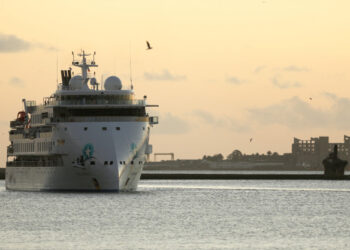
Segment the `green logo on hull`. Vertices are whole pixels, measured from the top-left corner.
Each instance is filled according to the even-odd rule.
[[[89,159],[93,157],[94,149],[93,145],[89,143],[85,145],[82,152],[83,156],[84,161],[85,160]]]

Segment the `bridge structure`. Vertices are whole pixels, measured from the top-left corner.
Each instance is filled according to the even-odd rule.
[[[174,160],[174,153],[154,153],[154,161],[156,161],[157,157],[158,156],[162,155],[166,155],[170,156],[172,161]]]

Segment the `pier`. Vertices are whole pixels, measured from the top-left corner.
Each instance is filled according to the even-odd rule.
[[[262,173],[256,173],[256,171],[252,171],[252,173],[219,173],[222,171],[217,171],[217,173],[206,173],[206,171],[196,171],[196,173],[183,171],[180,173],[178,172],[164,171],[160,173],[156,171],[144,171],[141,176],[142,181],[143,180],[161,179],[168,180],[188,180],[193,179],[206,180],[235,180],[244,179],[269,180],[350,180],[350,175],[336,176],[331,177],[320,173],[321,174],[308,173],[308,171],[302,171],[305,173],[268,173],[268,171],[259,171]],[[5,178],[5,168],[0,168],[0,180]]]
[[[329,177],[322,174],[309,174],[305,173],[301,174],[277,174],[263,173],[259,174],[253,173],[254,174],[228,173],[223,173],[225,174],[219,173],[215,174],[211,173],[210,174],[204,173],[158,173],[144,172],[141,176],[141,180],[152,179],[165,179],[172,180],[176,179],[180,180],[185,179],[199,179],[204,180],[202,179],[215,180],[237,180],[241,179],[272,180],[350,180],[350,175],[346,175],[337,177]]]

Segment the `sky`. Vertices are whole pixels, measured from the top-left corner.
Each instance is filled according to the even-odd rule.
[[[293,138],[308,139],[312,137],[329,136],[331,142],[343,142],[343,135],[350,135],[350,28],[349,1],[320,0],[296,1],[278,0],[182,0],[114,1],[110,0],[90,1],[40,1],[0,0],[0,58],[1,62],[0,95],[1,114],[0,123],[0,162],[5,165],[8,141],[9,121],[15,119],[17,112],[23,109],[21,98],[41,103],[43,97],[51,95],[57,89],[58,70],[66,69],[71,66],[71,51],[78,52],[82,49],[89,52],[96,51],[97,79],[111,75],[120,77],[125,87],[130,87],[130,74],[133,80],[136,95],[139,99],[146,95],[149,104],[158,104],[160,108],[152,108],[150,114],[159,116],[160,123],[151,130],[151,142],[155,153],[174,152],[175,158],[190,159],[221,153],[226,156],[237,148],[244,153],[290,152]],[[150,42],[153,50],[146,50],[146,40]]]

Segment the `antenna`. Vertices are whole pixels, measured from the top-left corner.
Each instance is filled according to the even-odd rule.
[[[56,53],[56,83],[58,86],[58,56]]]
[[[95,63],[95,59],[96,51],[94,51],[93,56],[93,61],[90,63],[94,65]]]
[[[133,90],[132,74],[132,66],[131,51],[131,40],[129,43],[129,52],[130,62],[129,66],[130,74],[130,78],[131,90]]]

